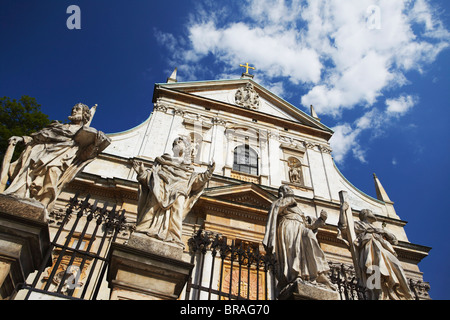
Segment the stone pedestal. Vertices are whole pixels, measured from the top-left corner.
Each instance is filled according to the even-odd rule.
[[[127,245],[115,243],[111,246],[111,260],[108,275],[108,280],[111,291],[111,300],[127,299],[138,300],[177,300],[189,278],[190,273],[194,265],[186,262],[182,260],[183,248],[151,238],[143,234],[133,233]]]
[[[22,199],[7,195],[0,194],[0,295],[2,300],[11,295],[15,287],[19,283],[24,283],[28,275],[38,269],[40,266],[50,243],[50,239],[45,207],[40,203],[34,200]]]
[[[292,283],[287,287],[283,289],[278,298],[280,300],[340,300],[339,292],[326,288],[323,286],[318,284],[314,284],[306,282],[299,279]]]

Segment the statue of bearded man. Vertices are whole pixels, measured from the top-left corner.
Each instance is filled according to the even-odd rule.
[[[145,169],[142,163],[137,161],[133,161],[133,166],[137,174],[137,179],[140,183],[137,216],[136,232],[145,234],[150,237],[164,241],[173,243],[179,246],[183,247],[182,236],[182,223],[185,218],[201,195],[207,183],[211,179],[215,165],[213,161],[204,173],[195,172],[191,160],[191,151],[190,144],[185,138],[179,137],[173,143],[173,156],[166,154],[156,158],[151,169]]]
[[[8,168],[1,169],[7,171],[11,183],[3,193],[20,198],[29,198],[34,199],[42,203],[48,211],[50,211],[64,186],[74,178],[76,174],[89,163],[110,144],[110,139],[102,132],[86,126],[91,121],[91,113],[89,107],[79,102],[72,109],[71,115],[68,117],[70,124],[63,124],[54,120],[49,126],[28,136],[14,136],[9,139],[10,144],[14,145],[19,142],[25,143],[25,149],[21,154],[18,160],[10,164]]]

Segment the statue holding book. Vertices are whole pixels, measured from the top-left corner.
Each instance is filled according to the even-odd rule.
[[[14,196],[18,198],[33,199],[43,204],[48,211],[50,211],[63,188],[67,183],[73,180],[77,173],[81,171],[85,166],[96,158],[110,143],[110,139],[102,132],[90,127],[95,106],[91,109],[82,103],[78,103],[72,109],[71,114],[68,118],[70,122],[66,124],[54,121],[47,127],[28,136],[14,136],[9,139],[9,146],[4,158],[2,169],[0,173],[1,179],[0,191],[4,194]],[[16,144],[21,142],[25,144],[25,149],[16,162],[10,163],[12,153]],[[8,178],[10,182],[9,186],[6,185]]]

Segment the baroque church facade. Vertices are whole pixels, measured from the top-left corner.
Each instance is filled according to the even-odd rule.
[[[96,290],[93,284],[84,298],[89,298],[94,290],[97,299],[165,299],[166,295],[157,293],[160,287],[169,286],[163,271],[152,277],[156,262],[147,264],[140,258],[130,258],[131,252],[117,246],[115,259],[95,262],[94,254],[83,259],[81,250],[92,241],[89,252],[94,252],[99,248],[101,237],[93,235],[93,224],[84,232],[81,223],[70,233],[74,219],[63,222],[66,208],[76,194],[81,199],[87,196],[101,204],[107,203],[124,214],[126,221],[114,241],[126,247],[136,227],[140,188],[133,162],[140,162],[146,169],[153,168],[156,158],[164,154],[171,154],[174,140],[181,137],[190,143],[188,157],[196,173],[204,172],[214,161],[213,173],[198,199],[183,220],[181,234],[183,251],[179,259],[191,265],[183,283],[175,285],[176,299],[230,299],[234,297],[253,299],[277,299],[275,277],[269,272],[257,269],[248,259],[234,262],[226,252],[221,259],[218,245],[214,247],[214,239],[220,239],[237,252],[257,252],[260,257],[266,254],[263,244],[270,207],[277,198],[280,185],[288,186],[292,191],[298,207],[307,218],[316,219],[326,212],[326,222],[314,232],[330,267],[329,277],[336,271],[347,285],[355,277],[354,262],[351,250],[339,239],[343,193],[350,206],[355,221],[363,209],[370,209],[376,217],[375,227],[391,232],[397,240],[394,249],[404,271],[410,289],[415,299],[431,299],[428,295],[429,286],[417,264],[428,255],[429,248],[409,241],[404,229],[406,223],[398,214],[378,178],[374,176],[376,197],[365,194],[354,186],[344,177],[334,163],[329,141],[334,132],[319,120],[312,106],[310,114],[305,113],[257,83],[250,74],[244,73],[240,79],[211,81],[177,82],[176,69],[167,82],[155,84],[153,96],[154,109],[149,117],[139,125],[126,131],[107,135],[111,143],[65,187],[48,216],[49,240],[62,230],[61,242],[67,238],[68,248],[53,246],[52,259],[60,258],[58,270],[51,275],[52,267],[50,262],[41,273],[31,269],[25,283],[35,282],[36,294],[43,294],[46,282],[54,281],[46,290],[58,287],[61,281],[52,278],[76,265],[78,282],[71,296],[80,297],[84,285],[88,286],[90,269],[96,269],[93,278],[98,279]],[[26,290],[15,290],[14,299],[24,299]],[[99,250],[105,258],[113,240],[107,238],[110,244]],[[76,247],[79,252],[70,258],[71,249]],[[132,279],[139,273],[138,284]],[[109,263],[103,274],[101,267]],[[243,264],[251,266],[244,272]]]

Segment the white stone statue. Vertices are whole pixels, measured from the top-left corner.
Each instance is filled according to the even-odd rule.
[[[25,149],[17,161],[3,166],[2,175],[8,175],[11,183],[3,193],[20,198],[30,198],[41,202],[46,208],[50,212],[57,198],[65,185],[72,180],[78,172],[82,169],[110,144],[110,139],[102,132],[88,126],[93,118],[89,106],[79,103],[72,108],[72,113],[68,118],[70,123],[66,125],[55,120],[47,127],[28,136],[20,137],[14,136],[9,139],[11,147],[20,142],[25,143]]]
[[[272,205],[269,212],[263,243],[265,249],[268,254],[273,254],[277,260],[276,277],[278,281],[278,289],[281,291],[295,281],[301,280],[324,285],[329,289],[336,290],[335,286],[331,283],[326,274],[330,269],[324,254],[318,242],[314,231],[324,224],[327,217],[326,211],[321,211],[321,217],[313,221],[309,221],[297,205],[292,189],[286,185],[282,185],[279,189],[278,198]]]
[[[136,232],[143,233],[151,237],[164,241],[173,243],[179,246],[183,247],[182,237],[182,222],[201,195],[207,183],[211,179],[215,165],[214,161],[210,164],[205,172],[199,173],[195,172],[191,161],[190,143],[187,139],[180,137],[173,142],[173,156],[166,154],[156,158],[151,169],[145,169],[142,163],[137,161],[133,161],[133,166],[137,174],[137,179],[140,183],[136,229]]]
[[[356,252],[358,259],[361,281],[365,285],[368,290],[369,298],[375,300],[407,300],[414,299],[409,289],[408,283],[403,269],[392,244],[397,244],[397,239],[393,234],[384,229],[375,227],[373,224],[377,219],[371,210],[364,209],[360,211],[359,217],[360,221],[355,221],[354,225],[356,237],[355,244]]]

